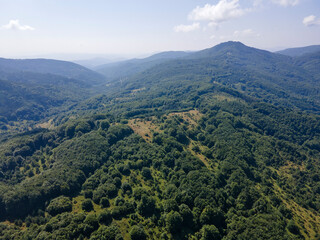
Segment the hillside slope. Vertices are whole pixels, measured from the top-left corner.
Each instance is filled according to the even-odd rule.
[[[120,82],[110,83],[105,93],[82,102],[61,115],[58,126],[48,129],[38,129],[18,135],[0,143],[0,239],[198,239],[318,239],[320,230],[320,121],[317,90],[319,86],[316,80],[317,61],[304,59],[313,70],[300,65],[292,58],[248,47],[240,43],[228,42],[209,49],[153,66]]]
[[[4,119],[1,123],[0,138],[4,135],[16,132],[20,132],[36,125],[39,121],[58,113],[65,111],[69,107],[81,101],[99,93],[103,89],[104,77],[99,74],[78,65],[71,63],[62,61],[38,59],[32,60],[22,60],[0,59],[0,99],[0,118]]]
[[[319,69],[320,63],[320,51],[317,52],[308,54],[295,58],[295,65],[301,67],[310,73],[312,73],[314,77],[312,78],[316,81],[313,82],[318,85],[320,78],[320,73]]]
[[[153,114],[155,107],[159,113],[170,110],[194,108],[199,105],[198,97],[209,92],[222,91],[240,96],[245,99],[257,100],[270,103],[279,106],[288,107],[313,112],[320,112],[320,83],[317,79],[320,69],[317,62],[311,62],[309,66],[314,66],[314,71],[310,71],[297,64],[293,58],[249,47],[237,42],[228,42],[203,51],[192,53],[185,57],[171,60],[149,68],[144,71],[122,80],[110,83],[104,96],[91,99],[86,103],[81,103],[76,110],[88,112],[96,112],[108,109],[114,114],[124,114],[124,116],[133,116],[149,112]]]
[[[54,131],[46,131],[13,139],[1,145],[2,161],[1,169],[3,177],[0,193],[2,215],[7,219],[22,219],[14,225],[0,224],[5,239],[10,236],[35,238],[41,236],[51,240],[60,237],[76,239],[81,236],[98,240],[105,235],[113,239],[118,235],[130,240],[130,233],[134,227],[139,227],[146,237],[159,239],[164,236],[180,239],[188,235],[224,237],[228,239],[233,237],[270,239],[279,236],[289,239],[316,239],[320,228],[318,181],[313,180],[318,171],[319,151],[315,144],[319,139],[319,117],[303,115],[265,104],[247,104],[231,95],[207,95],[199,111],[184,112],[146,119],[133,119],[126,125],[117,124],[112,118],[102,116],[70,122]],[[32,215],[32,211],[39,208],[44,210]],[[304,127],[296,129],[302,122]]]
[[[143,59],[133,59],[119,62],[111,63],[95,67],[94,69],[98,72],[104,75],[109,81],[114,80],[119,80],[119,78],[126,78],[131,75],[136,74],[145,70],[149,68],[172,59],[179,58],[189,55],[187,52],[177,52],[171,51],[173,52],[165,52],[159,53]]]
[[[279,51],[277,51],[277,53],[293,57],[303,56],[301,55],[308,54],[318,52],[320,51],[320,45],[311,45],[313,46],[300,47],[294,48],[290,48]]]
[[[87,81],[88,84],[98,84],[104,81],[104,77],[101,75],[93,71],[79,65],[71,62],[55,60],[47,59],[8,59],[0,58],[0,75],[2,71],[6,73],[17,72],[29,72],[45,74],[52,74],[69,78],[77,79],[83,81]]]

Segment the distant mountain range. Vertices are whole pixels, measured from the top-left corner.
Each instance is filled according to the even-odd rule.
[[[320,75],[318,67],[320,60],[319,45],[300,48],[288,49],[274,53],[249,47],[239,42],[226,42],[205,50],[194,52],[171,51],[159,53],[143,59],[134,59],[106,64],[95,67],[96,71],[90,70],[80,65],[71,62],[45,59],[8,59],[0,58],[0,68],[1,92],[0,115],[10,119],[39,119],[43,116],[47,116],[53,107],[61,106],[66,103],[75,103],[103,92],[102,84],[108,82],[107,93],[111,96],[119,94],[125,94],[122,89],[154,88],[163,84],[164,80],[179,78],[184,75],[188,79],[211,79],[212,82],[221,84],[261,97],[268,95],[270,99],[290,105],[294,105],[303,108],[305,101],[310,101],[312,95],[312,102],[307,109],[319,109],[319,83]],[[174,80],[170,85],[178,84]]]
[[[79,65],[70,62],[54,60],[42,59],[19,60],[13,59],[6,59],[0,58],[0,65],[0,115],[10,120],[38,120],[52,113],[53,107],[61,107],[66,104],[75,103],[88,97],[93,96],[94,86],[101,84],[105,81],[105,77],[100,74]]]
[[[70,62],[57,60],[45,59],[8,59],[0,58],[0,72],[4,72],[8,73],[13,72],[29,72],[45,74],[52,74],[84,81],[90,81],[90,84],[97,84],[104,80],[103,76],[80,65]]]
[[[102,74],[109,80],[124,78],[143,71],[147,69],[170,60],[178,58],[188,58],[189,55],[192,58],[196,58],[209,57],[214,57],[219,54],[219,51],[226,50],[227,46],[227,43],[222,43],[215,47],[200,51],[196,52],[185,52],[181,51],[175,52],[175,51],[159,53],[146,58],[140,59],[132,59],[128,60],[109,63],[93,67],[93,71],[94,70]],[[320,45],[313,45],[315,46],[310,46],[298,48],[291,48],[276,52],[280,54],[292,57],[296,57],[300,56],[304,54],[313,53],[320,51]],[[238,54],[244,46],[239,45]],[[261,50],[260,54],[267,53],[267,51]],[[253,54],[257,54],[257,52],[252,52]]]
[[[290,48],[282,50],[277,52],[278,53],[289,56],[293,57],[302,56],[302,55],[311,53],[320,52],[320,45],[311,45],[313,46],[300,47],[294,48]]]
[[[178,239],[320,239],[320,54],[316,49],[293,56],[256,49],[237,42],[227,42],[198,52],[165,52],[143,59],[135,59],[102,66],[98,73],[69,62],[46,60],[0,60],[0,240],[15,239]]]
[[[93,69],[99,66],[116,62],[123,61],[123,58],[117,57],[119,58],[109,58],[97,57],[95,58],[79,60],[77,60],[71,61],[75,63],[83,66],[90,69]]]
[[[102,74],[109,80],[120,78],[124,78],[134,74],[145,70],[156,65],[170,60],[187,56],[190,53],[179,51],[172,51],[168,52],[164,52],[156,54],[146,58],[140,59],[134,59],[123,61],[106,64],[98,66],[93,69]]]
[[[109,71],[114,71],[107,92],[107,99],[118,98],[124,99],[121,104],[125,105],[128,94],[136,89],[145,89],[140,92],[135,92],[135,100],[145,112],[149,102],[161,102],[164,92],[173,101],[181,100],[198,94],[199,89],[204,92],[206,88],[226,87],[255,98],[259,98],[278,105],[296,107],[303,110],[320,111],[320,98],[319,71],[318,64],[312,64],[318,59],[317,54],[295,58],[246,46],[239,42],[228,42],[197,52],[172,54],[170,59],[166,58],[155,62],[145,60],[135,61],[135,70],[128,77],[127,70],[125,63],[121,63],[113,68],[109,64]],[[143,63],[143,61],[152,62],[147,69]],[[188,100],[183,102],[190,107],[195,103],[186,104]],[[160,108],[167,108],[171,105],[165,105]],[[132,101],[131,96],[128,101]]]

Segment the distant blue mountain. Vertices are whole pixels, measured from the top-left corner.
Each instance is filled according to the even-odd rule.
[[[45,74],[52,74],[65,77],[79,80],[86,81],[91,84],[96,84],[100,83],[104,81],[104,77],[100,74],[74,63],[65,61],[46,59],[10,59],[0,58],[0,72],[5,72],[10,73],[15,72],[29,72]]]
[[[310,46],[294,48],[290,48],[282,50],[277,52],[278,53],[289,56],[294,57],[301,56],[305,54],[319,52],[320,50],[320,45],[314,45]]]
[[[37,120],[53,113],[53,108],[59,107],[68,106],[76,102],[90,97],[96,92],[94,86],[103,84],[106,79],[102,75],[77,64],[69,62],[63,61],[44,59],[27,59],[21,60],[0,58],[0,116],[7,118],[9,120]]]
[[[109,80],[113,80],[115,79],[127,77],[134,74],[141,72],[159,64],[170,60],[184,57],[190,54],[188,52],[178,51],[171,51],[167,52],[162,52],[143,59],[133,59],[112,63],[101,65],[93,69],[102,74]]]

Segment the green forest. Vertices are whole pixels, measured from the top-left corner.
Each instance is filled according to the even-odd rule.
[[[40,109],[17,116],[19,107],[13,109],[0,102],[0,239],[100,239],[111,240],[178,239],[210,240],[259,239],[320,239],[320,71],[320,52],[314,52],[295,57],[254,49],[237,42],[228,42],[199,52],[184,54],[180,53],[150,64],[150,60],[129,62],[115,65],[111,76],[103,80],[102,75],[90,75],[91,84],[77,77],[67,78],[47,72],[38,72],[28,65],[29,74],[24,74],[26,81],[13,80],[12,73],[0,74],[1,91],[6,91],[13,95],[0,95],[9,102],[8,98],[20,92],[20,88],[15,87],[9,88],[9,84],[20,85],[23,92],[20,104],[24,108],[37,109],[32,106],[33,100]],[[49,77],[61,82],[50,86],[43,80],[40,91],[33,83]],[[116,74],[120,66],[129,66],[127,70]],[[20,79],[21,72],[15,70],[16,79]],[[35,100],[32,96],[43,97],[44,101]],[[65,91],[61,84],[69,86]]]

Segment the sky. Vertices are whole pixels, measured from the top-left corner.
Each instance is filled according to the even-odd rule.
[[[193,51],[211,47],[225,41],[240,41],[249,46],[273,51],[286,48],[320,44],[320,0],[134,0],[0,0],[0,57],[13,58],[52,56],[60,56],[60,58],[83,58],[90,56],[140,56],[163,51]]]

